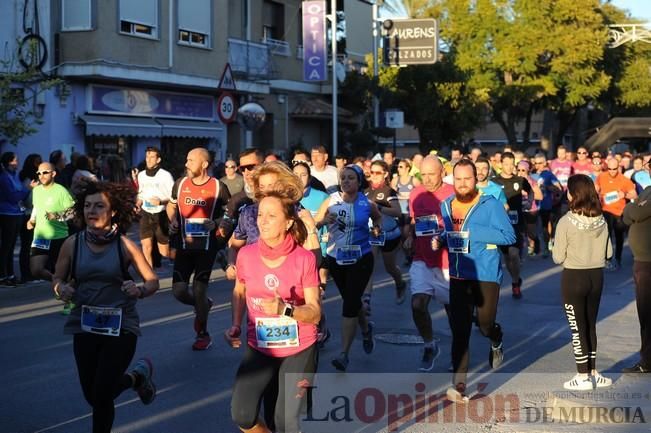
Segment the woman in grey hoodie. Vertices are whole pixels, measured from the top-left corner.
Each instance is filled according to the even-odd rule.
[[[579,174],[569,177],[567,194],[569,205],[569,212],[564,215],[557,224],[555,240],[552,252],[554,262],[563,266],[561,281],[562,298],[572,337],[571,344],[578,374],[564,384],[564,389],[575,390],[590,390],[596,387],[606,387],[612,385],[612,380],[601,375],[596,369],[596,350],[597,346],[596,325],[598,312],[603,285],[603,271],[606,262],[613,254],[606,223],[602,213],[600,200],[592,181],[588,176]]]

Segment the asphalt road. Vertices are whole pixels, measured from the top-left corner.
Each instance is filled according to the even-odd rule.
[[[385,413],[369,404],[385,399],[367,399],[365,423],[359,420],[360,407],[349,408],[351,421],[345,421],[343,399],[333,403],[326,391],[336,385],[339,395],[348,395],[352,407],[361,389],[371,383],[383,392],[393,386],[409,384],[412,397],[423,389],[410,384],[426,382],[427,392],[442,393],[449,384],[450,334],[442,308],[434,303],[430,308],[442,351],[433,373],[417,374],[421,346],[413,344],[389,344],[388,339],[409,343],[415,333],[408,301],[399,306],[394,303],[394,289],[381,265],[376,268],[372,313],[380,338],[372,355],[362,353],[361,340],[354,342],[348,374],[335,373],[329,361],[339,353],[340,299],[331,281],[325,306],[333,336],[320,355],[320,393],[311,419],[328,419],[305,425],[305,431],[370,432],[394,430],[414,432],[445,431],[542,431],[651,431],[650,378],[620,375],[619,370],[637,360],[639,337],[631,269],[633,260],[627,251],[622,271],[607,274],[597,329],[599,341],[597,368],[616,381],[610,391],[627,392],[626,398],[608,394],[592,395],[564,393],[561,384],[575,374],[567,323],[562,310],[559,285],[560,269],[549,260],[538,258],[524,261],[523,300],[513,300],[510,295],[510,278],[505,276],[497,318],[504,330],[505,363],[493,373],[487,365],[488,342],[475,330],[471,344],[470,388],[495,400],[495,396],[516,393],[518,400],[503,418],[493,409],[486,418],[461,415],[418,417],[402,407],[402,419],[390,413],[391,391],[387,391]],[[161,289],[156,295],[139,302],[143,336],[139,340],[135,359],[146,355],[154,360],[158,396],[151,406],[143,406],[133,391],[126,391],[117,399],[114,432],[179,433],[238,432],[230,419],[230,400],[234,375],[243,352],[227,347],[220,335],[230,324],[230,291],[233,284],[225,280],[221,271],[213,271],[209,294],[216,301],[208,322],[214,345],[204,353],[191,351],[193,310],[177,302],[171,294],[170,266],[161,271]],[[60,314],[61,304],[53,298],[49,286],[43,283],[0,289],[0,363],[2,367],[0,395],[0,433],[71,433],[91,431],[90,409],[83,398],[77,377],[70,336],[61,333],[65,318]],[[603,419],[560,419],[558,413],[560,407],[578,401],[584,406],[605,405],[611,412]],[[613,410],[612,407],[630,407],[628,419]],[[489,400],[478,398],[482,405]]]

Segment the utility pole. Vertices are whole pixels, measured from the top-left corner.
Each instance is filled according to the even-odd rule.
[[[331,75],[332,79],[332,147],[333,159],[338,153],[338,102],[337,97],[338,87],[336,71],[337,61],[337,48],[336,33],[337,21],[336,0],[331,0],[330,4],[331,6],[331,13],[328,17],[331,25],[331,47],[332,69]]]
[[[378,61],[377,55],[378,51],[378,2],[381,0],[375,0],[372,6],[372,19],[373,47],[373,77],[377,78],[379,74]],[[374,94],[373,99],[374,128],[379,128],[379,100],[376,94],[375,96]]]

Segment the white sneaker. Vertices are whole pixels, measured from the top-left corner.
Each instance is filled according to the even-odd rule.
[[[608,387],[612,385],[612,379],[601,375],[598,371],[592,377],[597,388]]]
[[[574,390],[578,391],[593,390],[593,384],[592,380],[590,376],[586,375],[577,374],[570,380],[564,383],[564,388],[568,390]]]

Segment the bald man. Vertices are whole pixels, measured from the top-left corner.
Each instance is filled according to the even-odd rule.
[[[637,198],[637,193],[634,183],[623,175],[620,169],[619,162],[614,158],[607,159],[607,172],[603,172],[599,174],[595,181],[595,187],[601,199],[603,215],[608,225],[609,232],[614,235],[615,241],[615,258],[616,262],[610,261],[607,264],[607,269],[613,271],[618,270],[621,266],[624,238],[626,230],[626,226],[621,217],[625,208],[627,200],[633,200]]]
[[[423,159],[420,168],[422,184],[414,188],[410,194],[409,201],[410,223],[409,232],[404,243],[405,248],[414,250],[413,261],[409,271],[411,283],[412,303],[412,316],[417,329],[424,341],[423,353],[419,369],[421,371],[431,371],[440,352],[438,345],[434,340],[431,317],[429,311],[430,300],[434,297],[448,312],[449,296],[449,269],[447,252],[444,248],[434,252],[431,247],[432,236],[442,231],[441,203],[455,192],[451,185],[443,183],[444,168],[437,156],[429,155]]]
[[[226,185],[208,174],[211,159],[208,151],[204,148],[195,148],[188,153],[185,166],[187,175],[175,182],[170,200],[167,206],[167,213],[170,223],[170,230],[174,237],[172,242],[177,249],[174,266],[172,290],[175,298],[184,304],[193,306],[195,313],[194,328],[196,339],[192,346],[192,350],[206,350],[213,344],[207,328],[208,314],[213,302],[207,295],[208,283],[217,252],[226,246],[226,234],[217,230],[224,213],[225,206],[231,196]],[[190,290],[190,279],[193,273],[192,290]]]
[[[56,172],[54,165],[48,162],[39,164],[37,174],[40,184],[34,188],[32,193],[33,209],[27,225],[28,230],[34,229],[34,235],[30,255],[30,268],[32,275],[39,279],[51,281],[54,269],[61,246],[68,236],[68,226],[66,221],[72,217],[74,201],[67,189],[61,185],[55,182]]]

